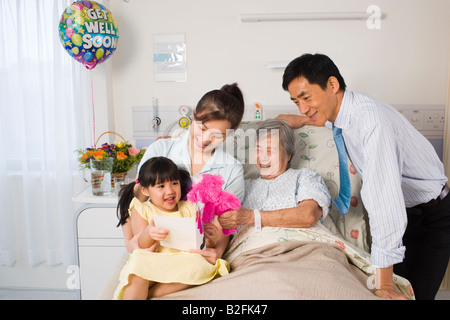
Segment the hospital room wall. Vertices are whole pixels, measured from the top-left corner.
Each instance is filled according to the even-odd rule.
[[[106,95],[96,95],[96,105],[105,105],[110,117],[105,129],[114,130],[132,140],[132,106],[152,105],[152,97],[157,97],[160,106],[175,106],[185,104],[195,107],[197,101],[205,92],[218,87],[225,83],[238,82],[244,93],[246,103],[249,109],[256,102],[266,105],[291,105],[288,94],[281,89],[282,69],[269,69],[264,66],[271,61],[289,61],[305,52],[328,54],[340,69],[350,89],[366,93],[392,104],[446,104],[447,100],[450,41],[450,21],[447,15],[450,10],[450,2],[446,0],[375,0],[283,0],[231,0],[227,1],[209,0],[185,1],[181,0],[159,1],[134,0],[128,1],[104,1],[112,12],[119,27],[120,39],[115,55],[96,72],[111,69],[110,75],[104,79],[109,85],[101,85],[111,92]],[[163,33],[185,33],[187,52],[187,82],[158,82],[154,81],[153,48],[153,35]],[[385,17],[380,22],[380,29],[369,29],[364,20],[328,21],[300,21],[241,23],[240,14],[253,13],[343,12],[359,11],[364,12],[371,5],[377,5]]]

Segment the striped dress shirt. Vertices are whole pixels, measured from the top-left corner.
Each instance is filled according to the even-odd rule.
[[[403,261],[405,249],[402,242],[402,238],[407,224],[406,208],[427,202],[438,197],[447,180],[443,165],[429,141],[420,133],[394,108],[384,103],[362,94],[346,90],[334,125],[341,128],[348,155],[362,181],[361,198],[369,216],[370,231],[372,236],[371,263],[378,268],[385,268]]]

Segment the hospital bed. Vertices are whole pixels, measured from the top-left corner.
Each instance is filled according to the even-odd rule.
[[[279,243],[237,254],[246,243],[246,235],[237,235],[231,241],[224,258],[231,259],[231,274],[214,280],[204,285],[191,288],[165,296],[161,299],[373,299],[374,279],[374,267],[370,265],[370,253],[371,239],[368,224],[368,217],[360,197],[361,181],[349,160],[351,188],[351,205],[348,213],[341,216],[333,204],[327,217],[315,227],[304,229],[295,229],[295,235],[287,239],[280,239]],[[332,198],[337,196],[339,188],[339,163],[331,129],[325,127],[306,126],[295,130],[296,142],[295,154],[291,162],[291,168],[311,168],[320,174],[329,190]],[[224,144],[224,148],[243,163],[245,179],[255,178],[258,172],[252,160],[252,153],[258,122],[244,122]],[[111,298],[116,285],[120,269],[125,262],[125,257],[105,288],[100,298],[105,299]],[[411,284],[405,279],[395,275],[394,282],[397,289],[413,299]]]

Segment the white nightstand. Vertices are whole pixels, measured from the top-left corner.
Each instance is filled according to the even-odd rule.
[[[78,263],[80,275],[80,283],[79,298],[84,300],[89,299],[97,299],[105,285],[113,273],[125,251],[126,251],[121,227],[116,227],[118,223],[118,219],[116,215],[117,200],[117,194],[113,194],[106,196],[93,196],[90,187],[72,199],[75,202],[83,203],[82,207],[76,211],[74,218],[76,230],[77,239],[76,243],[78,256]]]

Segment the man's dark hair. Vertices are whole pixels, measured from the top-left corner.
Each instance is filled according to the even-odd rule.
[[[321,54],[303,54],[303,55],[295,59],[289,63],[284,72],[282,86],[285,91],[288,91],[289,84],[295,79],[301,76],[307,79],[309,83],[319,85],[324,90],[326,89],[328,80],[331,76],[337,77],[341,90],[345,90],[346,84],[337,67],[334,63],[328,56]]]

